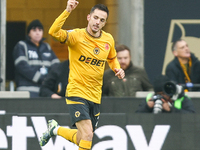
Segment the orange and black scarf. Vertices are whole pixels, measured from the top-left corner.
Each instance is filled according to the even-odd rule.
[[[184,64],[180,62],[180,59],[179,62],[183,71],[185,75],[185,83],[191,82],[190,76],[191,74],[192,60],[190,56],[187,66],[188,64],[188,66],[187,68],[185,64],[184,66]]]

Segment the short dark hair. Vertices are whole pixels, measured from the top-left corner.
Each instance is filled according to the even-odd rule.
[[[130,55],[131,55],[131,52],[128,46],[124,45],[119,45],[117,46],[116,47],[116,51],[117,53],[121,51],[128,50]]]
[[[181,41],[185,41],[182,39],[178,39],[174,41],[171,48],[172,48],[172,53],[175,49],[176,50],[177,43]]]
[[[35,20],[34,20],[28,25],[27,30],[27,34],[29,34],[30,30],[33,29],[38,28],[44,30],[43,27],[42,23],[37,19]]]
[[[106,6],[103,4],[97,4],[91,8],[90,14],[94,12],[95,9],[98,9],[106,12],[107,14],[107,19],[109,15],[109,11],[107,7],[108,6]]]

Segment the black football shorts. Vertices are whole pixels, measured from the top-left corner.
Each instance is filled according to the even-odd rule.
[[[83,120],[90,119],[92,123],[93,129],[94,132],[97,127],[98,122],[99,118],[100,112],[99,104],[94,103],[83,98],[77,97],[67,97],[67,100],[73,101],[71,102],[76,104],[66,104],[68,105],[70,116],[72,124],[72,126],[75,126],[75,123],[81,120]]]

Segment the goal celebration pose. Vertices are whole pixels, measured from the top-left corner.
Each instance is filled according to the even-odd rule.
[[[106,23],[109,13],[108,8],[102,4],[98,4],[93,7],[90,12],[87,16],[88,24],[86,28],[77,29],[69,30],[65,30],[61,29],[65,21],[73,10],[77,7],[79,1],[73,0],[68,0],[66,9],[62,13],[55,21],[49,30],[49,34],[53,36],[57,40],[68,45],[70,70],[69,77],[69,81],[67,86],[66,95],[66,102],[68,106],[71,119],[72,125],[77,127],[77,129],[70,129],[59,126],[55,120],[48,120],[48,129],[43,135],[40,140],[40,145],[43,146],[47,143],[52,136],[59,135],[72,142],[79,146],[79,150],[90,150],[92,146],[93,133],[97,125],[100,113],[99,106],[101,102],[102,87],[102,83],[105,66],[106,61],[107,61],[111,69],[115,72],[115,76],[118,76],[119,79],[123,79],[125,75],[124,70],[120,68],[120,65],[116,57],[115,43],[112,35],[102,30]]]

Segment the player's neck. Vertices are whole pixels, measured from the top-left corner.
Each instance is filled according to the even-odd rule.
[[[86,30],[91,36],[96,37],[100,37],[101,33],[101,30],[97,31],[99,32],[94,32],[91,30],[92,29],[87,27]]]

